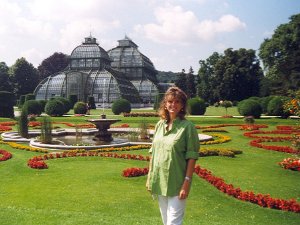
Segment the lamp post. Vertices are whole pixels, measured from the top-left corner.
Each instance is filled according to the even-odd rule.
[[[104,100],[105,94],[104,96],[105,92],[106,79],[104,78],[103,90],[102,97],[103,102],[102,105],[102,110],[103,108],[101,118],[104,119],[106,118],[106,116],[104,112],[104,104],[105,104]]]

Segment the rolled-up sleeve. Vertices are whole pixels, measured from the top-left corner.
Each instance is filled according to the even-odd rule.
[[[186,133],[187,149],[185,157],[187,159],[193,159],[197,160],[199,156],[199,151],[200,145],[199,140],[198,133],[194,125],[195,124],[190,123],[187,127],[186,129]]]

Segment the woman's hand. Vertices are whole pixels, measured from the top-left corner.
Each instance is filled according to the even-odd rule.
[[[179,199],[182,200],[187,198],[189,194],[190,188],[190,183],[191,185],[190,181],[185,180],[181,188],[179,195]]]
[[[151,189],[150,188],[149,175],[148,175],[146,183],[146,187],[147,191],[149,191],[150,193]]]

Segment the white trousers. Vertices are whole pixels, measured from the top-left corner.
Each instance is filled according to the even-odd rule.
[[[183,221],[184,213],[185,211],[186,199],[182,200],[179,199],[178,196],[170,197],[162,196],[158,196],[158,200],[161,214],[163,222],[164,225],[181,225]]]

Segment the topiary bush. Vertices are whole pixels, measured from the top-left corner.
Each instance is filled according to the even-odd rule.
[[[89,96],[88,99],[88,103],[90,107],[90,109],[96,109],[95,101],[93,96]]]
[[[14,102],[14,97],[13,93],[5,91],[0,91],[0,117],[10,118],[14,118],[14,108],[13,110]]]
[[[75,103],[78,102],[78,98],[77,95],[70,95],[68,98],[68,99],[70,103],[70,107],[73,108],[74,108]]]
[[[79,102],[75,103],[73,110],[74,108],[74,114],[86,114],[87,112],[87,107],[86,103],[82,102]]]
[[[26,94],[25,97],[25,102],[31,100],[35,100],[35,95],[33,94]]]
[[[45,113],[45,106],[47,102],[47,100],[38,100],[39,103],[41,107],[43,113],[44,111]]]
[[[272,99],[273,98],[275,97],[273,96],[266,96],[268,97],[263,97],[259,99],[259,102],[262,108],[262,113],[265,114],[267,113],[267,110],[268,104]]]
[[[70,101],[67,99],[63,97],[55,97],[55,99],[61,101],[63,103],[64,107],[64,114],[68,113],[71,108],[72,108],[71,105]]]
[[[131,105],[129,101],[125,99],[119,99],[115,101],[114,101],[112,105],[112,111],[115,115],[119,115],[121,113],[130,113],[131,111]]]
[[[18,106],[19,109],[20,107],[20,110],[25,102],[26,95],[25,97],[25,95],[21,95],[19,98],[19,102],[17,106]]]
[[[42,121],[41,132],[40,141],[45,144],[51,144],[52,142],[52,126],[51,117],[47,116],[46,116],[44,117],[43,117]]]
[[[260,105],[258,101],[249,99],[247,99],[240,102],[239,101],[238,108],[238,112],[243,116],[253,116],[255,118],[260,118],[262,111],[261,105]]]
[[[287,118],[290,114],[284,110],[284,98],[282,97],[276,96],[278,97],[273,97],[269,102],[267,108],[267,114],[271,116],[279,116],[283,118]]]
[[[22,109],[21,112],[20,117],[18,119],[18,129],[19,135],[25,138],[28,138],[29,137],[28,124],[28,115],[26,110]]]
[[[22,108],[22,110],[26,110],[26,111],[28,115],[30,114],[39,115],[41,114],[43,110],[41,104],[40,105],[39,101],[35,100],[29,100],[25,102]]]
[[[48,115],[53,116],[62,116],[64,114],[65,110],[65,108],[63,104],[60,100],[55,99],[51,99],[53,100],[49,100],[46,104],[45,107],[45,111]]]
[[[206,111],[206,105],[204,100],[198,97],[194,97],[196,98],[192,98],[188,100],[188,111],[190,115],[204,115]]]

